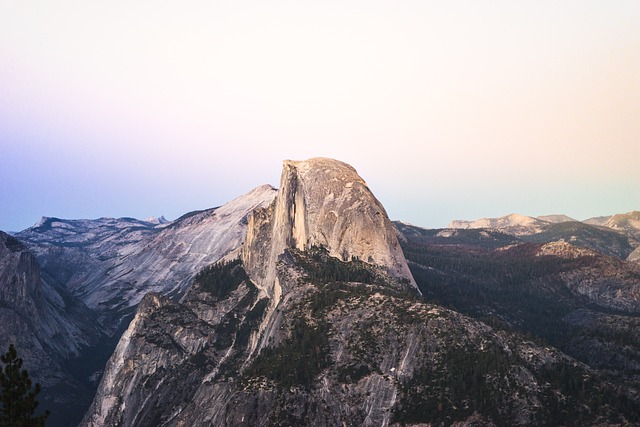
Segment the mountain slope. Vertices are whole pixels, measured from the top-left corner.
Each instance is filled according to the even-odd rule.
[[[248,353],[246,343],[258,329],[253,320],[260,319],[260,305],[250,308],[258,291],[245,281],[223,301],[216,301],[197,285],[189,292],[200,293],[197,304],[191,298],[178,305],[156,295],[148,295],[109,366],[121,368],[105,380],[83,425],[241,425],[388,425],[394,422],[410,423],[467,421],[472,420],[503,425],[524,425],[559,422],[582,423],[607,418],[608,411],[634,420],[635,413],[621,408],[631,401],[626,395],[608,396],[604,391],[614,389],[593,372],[560,353],[501,332],[441,307],[425,304],[392,291],[388,287],[349,282],[305,284],[279,306],[283,314],[275,341],[250,363],[244,364]],[[583,410],[570,386],[574,380],[585,392],[596,413]],[[222,312],[221,319],[206,319],[204,312]],[[293,258],[308,256],[297,252]]]
[[[606,255],[614,256],[625,259],[633,252],[634,248],[631,244],[628,237],[610,229],[590,225],[574,221],[572,222],[565,222],[551,225],[544,231],[531,235],[525,236],[521,236],[521,240],[537,243],[547,243],[557,241],[565,241],[573,245],[592,249]]]
[[[69,220],[47,219],[36,226],[15,235],[34,250],[42,264],[44,270],[66,286],[73,295],[81,299],[90,308],[98,312],[101,323],[113,333],[125,316],[133,311],[143,296],[150,291],[171,295],[181,295],[197,271],[238,249],[243,241],[247,224],[246,217],[254,208],[268,205],[276,194],[272,186],[264,185],[218,208],[188,214],[169,224],[158,225],[131,219]]]
[[[597,218],[581,222],[576,221],[564,215],[549,215],[536,218],[513,214],[498,218],[485,218],[474,221],[466,221],[454,220],[449,225],[449,229],[483,229],[487,231],[491,230],[512,235],[523,241],[538,243],[547,243],[557,241],[565,241],[577,246],[596,250],[604,254],[626,259],[638,245],[640,241],[634,233],[639,233],[640,221],[640,216],[633,213]]]
[[[89,307],[112,311],[124,311],[135,306],[147,292],[157,292],[167,295],[178,295],[183,294],[197,271],[238,249],[243,242],[246,231],[248,214],[257,207],[265,206],[272,201],[276,191],[271,186],[265,185],[231,201],[221,207],[183,216],[140,245],[123,249],[119,253],[119,258],[110,268],[107,278],[99,283],[99,287],[83,292],[83,297]]]
[[[516,214],[512,214],[498,218],[483,218],[478,220],[472,221],[455,220],[449,224],[448,228],[459,229],[476,229],[481,228],[492,229],[517,236],[534,234],[545,230],[549,227],[550,223],[543,220],[527,216]]]
[[[482,425],[581,425],[615,419],[638,421],[638,405],[629,391],[615,392],[615,386],[590,369],[563,354],[509,333],[503,332],[439,306],[424,303],[387,285],[383,275],[358,260],[346,264],[320,251],[302,252],[292,249],[278,263],[282,279],[292,280],[278,305],[279,317],[270,345],[251,358],[250,344],[260,329],[267,301],[258,298],[259,292],[241,273],[227,294],[218,286],[242,266],[222,266],[209,291],[203,282],[196,282],[180,305],[153,293],[147,296],[108,366],[108,372],[82,425],[100,426],[121,425],[156,426],[204,425],[229,426],[277,425],[371,425],[472,422]],[[369,276],[372,283],[353,282],[349,279]],[[344,280],[332,281],[337,271]]]
[[[204,268],[178,304],[157,294],[147,295],[113,355],[93,403],[82,424],[91,426],[278,425],[417,425],[421,423],[523,425],[582,425],[613,421],[640,422],[640,407],[631,390],[611,383],[595,371],[556,350],[533,343],[512,332],[495,330],[486,324],[444,308],[423,302],[404,268],[406,264],[387,216],[351,167],[328,159],[314,159],[304,162],[285,162],[281,187],[272,206],[256,210],[249,220],[248,236],[240,259]]]
[[[489,246],[473,238],[477,230],[456,230],[458,235],[450,238],[440,237],[437,244],[419,237],[424,233],[435,234],[439,231],[416,229],[403,230],[405,238],[401,240],[415,278],[428,300],[435,301],[501,329],[516,331],[542,339],[594,368],[625,382],[640,379],[640,344],[633,333],[639,311],[640,271],[637,265],[587,249],[576,247],[564,242],[537,244],[524,243]],[[459,245],[463,234],[468,234],[465,246]]]
[[[554,223],[556,224],[566,222],[575,222],[576,220],[566,215],[561,214],[558,214],[554,215],[547,215],[539,216],[536,218],[550,223]]]
[[[11,343],[15,345],[34,381],[42,383],[41,407],[51,410],[49,424],[54,425],[77,423],[88,404],[88,399],[92,392],[87,377],[91,368],[98,369],[105,359],[96,358],[96,363],[88,366],[89,372],[67,370],[67,363],[80,357],[84,349],[95,346],[105,338],[104,334],[95,324],[95,320],[88,309],[68,295],[64,290],[43,279],[38,261],[19,241],[0,231],[0,348],[6,349]]]
[[[630,238],[630,240],[634,247],[640,246],[640,211],[633,211],[625,214],[618,214],[610,216],[596,217],[585,220],[584,223],[608,228],[613,230]]]

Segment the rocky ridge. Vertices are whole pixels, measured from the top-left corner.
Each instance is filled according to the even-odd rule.
[[[18,322],[25,324],[40,344],[39,347],[51,354],[63,357],[77,356],[82,348],[91,345],[100,335],[100,330],[91,324],[92,317],[89,310],[71,299],[64,290],[43,279],[37,259],[19,241],[0,231],[0,299],[3,311],[12,311]],[[4,341],[14,342],[21,339],[21,334],[8,327],[1,336]]]
[[[299,286],[300,274],[291,263],[292,251],[327,250],[326,256],[338,255],[339,262],[351,261],[361,263],[373,271],[369,274],[385,277],[386,283],[400,290],[418,292],[402,253],[393,227],[384,210],[352,167],[338,161],[327,159],[313,159],[305,162],[285,161],[278,195],[270,206],[255,209],[249,217],[246,241],[242,251],[242,257],[251,281],[240,284],[239,289],[252,289],[250,301],[245,301],[246,294],[239,298],[245,312],[261,304],[260,324],[255,324],[244,347],[237,346],[234,339],[222,338],[228,341],[224,354],[244,354],[243,366],[266,345],[283,341],[279,329],[285,321],[282,307],[300,299],[308,290],[308,286]],[[116,405],[96,406],[97,401],[109,402],[124,389],[130,390],[138,385],[116,386],[126,375],[120,373],[127,364],[119,354],[138,354],[136,341],[132,339],[147,312],[144,304],[122,339],[112,358],[87,421],[91,425],[98,425],[106,421],[134,416]],[[215,307],[201,308],[212,303],[201,291],[196,279],[196,284],[183,299],[179,310],[188,309],[193,313],[198,313],[196,323],[204,322],[215,330],[231,311],[237,312],[238,306],[225,302],[215,301]],[[220,359],[212,355],[210,378],[222,369]],[[246,317],[238,327],[244,327]],[[239,333],[232,329],[228,334]]]
[[[459,220],[451,221],[448,228],[468,229],[481,228],[493,229],[519,236],[525,236],[546,231],[550,224],[562,224],[568,222],[579,222],[565,215],[550,215],[540,216],[536,218],[515,214],[509,215],[497,218],[483,218],[475,221]],[[617,214],[609,216],[596,217],[587,219],[580,222],[584,224],[612,230],[629,238],[634,248],[640,245],[640,211],[633,211],[625,214]]]
[[[625,262],[616,257],[608,257],[589,249],[576,247],[565,242],[552,242],[542,245],[539,249],[537,256],[553,256],[564,259],[578,259],[583,260],[581,267],[560,273],[560,278],[567,287],[578,294],[586,296],[592,302],[602,307],[640,315],[640,266]]]
[[[617,257],[621,259],[625,259],[633,252],[634,247],[630,238],[611,229],[603,227],[598,227],[575,221],[552,224],[544,231],[539,233],[526,236],[520,236],[520,240],[536,243],[548,243],[557,241],[570,243],[571,245],[595,250],[603,254]]]
[[[584,221],[585,223],[609,228],[634,236],[636,240],[640,240],[640,211],[633,211],[623,214],[617,214],[609,216],[591,218]]]
[[[147,292],[157,292],[167,295],[182,295],[198,270],[237,250],[244,239],[247,225],[247,216],[253,209],[270,204],[277,191],[270,186],[264,184],[220,207],[187,214],[173,222],[157,224],[126,218],[117,219],[107,218],[96,220],[62,220],[54,218],[46,218],[33,227],[16,234],[37,256],[45,271],[66,287],[72,295],[80,299],[91,309],[98,313],[101,324],[112,333],[118,328],[122,319],[132,312]]]
[[[501,238],[499,232],[492,230],[427,230],[405,225],[400,230],[403,234],[402,244],[415,278],[428,300],[436,300],[450,308],[480,320],[498,329],[533,335],[586,364],[604,375],[613,377],[618,384],[630,383],[637,389],[640,378],[640,368],[638,364],[640,349],[635,328],[638,320],[640,275],[637,265],[613,256],[608,256],[587,247],[579,247],[560,241],[533,244]]]
[[[506,216],[498,218],[484,218],[473,221],[455,220],[450,223],[447,228],[470,229],[484,228],[496,230],[517,236],[533,234],[543,231],[547,228],[550,222],[544,220],[518,214],[511,214]]]
[[[42,400],[52,412],[47,424],[54,427],[76,425],[91,402],[106,362],[131,318],[140,299],[148,292],[154,290],[174,298],[184,293],[196,273],[203,267],[228,255],[235,258],[246,233],[248,213],[256,207],[269,205],[277,191],[266,184],[218,208],[189,213],[170,223],[163,219],[144,221],[128,218],[102,218],[95,220],[67,220],[56,218],[44,218],[34,226],[15,235],[34,255],[28,255],[32,268],[26,276],[39,304],[29,303],[26,307],[37,306],[41,309],[17,309],[19,302],[11,299],[1,311],[6,327],[3,337],[16,343],[20,354],[25,354],[25,363],[44,387]],[[14,276],[6,270],[2,270],[0,280]],[[1,263],[10,258],[3,252]]]
[[[595,218],[580,222],[564,215],[548,215],[535,218],[514,214],[498,218],[485,218],[474,221],[468,221],[454,220],[449,225],[449,229],[480,229],[496,231],[512,235],[523,241],[538,243],[547,243],[557,241],[564,241],[574,245],[593,249],[603,253],[625,259],[640,245],[639,233],[640,221],[640,214],[632,213],[626,214]]]
[[[202,270],[179,304],[157,294],[147,294],[111,360],[93,403],[82,424],[90,426],[283,425],[403,425],[446,424],[475,425],[590,424],[605,423],[612,419],[639,422],[638,403],[631,390],[615,387],[595,371],[556,350],[535,344],[510,331],[496,330],[482,322],[421,300],[402,254],[384,211],[351,167],[325,158],[302,162],[285,162],[281,187],[274,203],[251,214],[241,259],[220,263]],[[502,238],[486,233],[487,242]]]
[[[565,222],[575,222],[576,220],[566,215],[560,214],[556,214],[552,215],[547,215],[539,216],[536,218],[550,223],[555,223],[557,224]]]
[[[383,207],[371,192],[364,181],[350,165],[332,159],[315,158],[305,161],[284,161],[279,193],[272,205],[267,208],[256,210],[250,215],[246,243],[243,248],[242,257],[245,267],[257,285],[271,297],[282,291],[270,289],[274,286],[276,261],[286,248],[307,249],[314,246],[320,246],[329,250],[329,255],[345,261],[356,259],[384,267],[390,275],[406,282],[406,287],[417,289],[401,250],[394,228]]]

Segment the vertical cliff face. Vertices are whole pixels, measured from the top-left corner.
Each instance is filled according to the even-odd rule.
[[[250,216],[247,237],[242,254],[245,267],[256,284],[270,296],[277,300],[282,292],[276,273],[277,260],[288,247],[303,250],[316,246],[327,248],[330,256],[346,261],[357,259],[383,268],[392,277],[399,279],[398,287],[417,290],[396,236],[395,230],[382,205],[375,197],[353,167],[340,161],[326,158],[315,158],[304,161],[284,161],[279,192],[272,205],[264,209],[258,209]]]
[[[0,232],[0,300],[10,306],[22,312],[29,317],[37,312],[36,307],[36,301],[41,303],[42,297],[42,293],[40,283],[40,268],[34,256],[30,254],[22,244],[12,237],[4,233]]]
[[[99,329],[92,326],[92,320],[86,307],[73,300],[64,290],[50,284],[42,278],[40,266],[34,255],[29,252],[19,241],[0,231],[0,312],[20,323],[24,323],[31,333],[36,336],[38,341],[37,347],[45,349],[52,355],[62,358],[77,356],[82,347],[94,342],[100,334]],[[6,341],[19,341],[23,338],[18,331],[5,326],[1,334],[0,344],[6,345]]]
[[[301,162],[285,161],[278,197],[269,206],[258,208],[250,216],[241,258],[202,269],[179,304],[157,294],[147,294],[109,362],[93,404],[83,420],[83,426],[178,426],[361,425],[365,426],[438,425],[594,425],[612,418],[636,421],[634,395],[622,389],[615,397],[623,406],[611,406],[612,387],[586,367],[555,350],[546,348],[446,309],[420,301],[393,228],[381,206],[352,167],[333,159],[313,159]],[[589,397],[578,400],[577,389]]]
[[[399,245],[395,230],[382,206],[351,166],[331,159],[313,159],[299,162],[285,161],[279,190],[274,201],[266,207],[257,207],[249,216],[246,236],[241,256],[247,276],[239,287],[221,297],[219,288],[226,278],[208,288],[200,277],[178,305],[156,295],[148,296],[112,356],[93,404],[82,425],[116,425],[132,423],[143,425],[200,425],[204,424],[241,425],[257,421],[243,418],[243,403],[257,401],[263,408],[253,415],[265,422],[276,403],[272,391],[261,392],[249,391],[245,399],[237,381],[244,370],[250,369],[261,353],[289,341],[292,327],[291,318],[304,316],[307,308],[296,308],[314,291],[305,272],[297,266],[305,250],[314,249],[319,258],[310,260],[311,264],[331,262],[347,276],[340,278],[349,282],[374,281],[393,292],[418,292]],[[392,393],[385,388],[384,406],[389,408]],[[349,265],[355,261],[361,273],[351,275]],[[374,424],[382,419],[390,415],[376,414]],[[350,399],[344,397],[340,406],[350,406]]]
[[[446,309],[418,301],[390,285],[387,275],[361,261],[340,262],[319,248],[305,252],[288,248],[277,264],[277,275],[286,290],[271,318],[269,331],[264,329],[268,302],[246,277],[238,260],[213,270],[211,283],[201,274],[180,304],[155,294],[147,295],[110,361],[94,402],[81,425],[88,426],[306,426],[497,425],[604,425],[608,419],[635,420],[633,393],[614,388],[585,366],[555,350],[531,342]],[[270,337],[260,352],[251,352],[251,344],[259,332]]]
[[[184,423],[185,408],[197,400],[199,407],[195,411],[202,414],[202,404],[212,404],[216,397],[209,395],[197,398],[203,387],[208,387],[238,371],[239,366],[246,357],[247,343],[255,326],[262,318],[266,301],[257,299],[259,292],[247,278],[237,260],[200,275],[179,304],[157,293],[150,293],[145,296],[139,306],[135,317],[121,339],[109,362],[92,405],[81,425],[97,427],[107,426],[220,425],[208,422]],[[230,284],[224,288],[211,288],[211,276]]]
[[[62,289],[43,278],[40,266],[34,255],[21,243],[11,236],[0,231],[0,348],[4,353],[10,344],[14,344],[34,380],[43,386],[43,392],[39,397],[43,408],[47,408],[52,412],[48,422],[52,425],[71,425],[77,423],[89,403],[90,393],[86,386],[87,378],[81,373],[82,369],[67,371],[65,367],[69,360],[77,358],[85,348],[96,345],[104,336],[86,307],[74,299]],[[67,410],[61,411],[61,406]]]

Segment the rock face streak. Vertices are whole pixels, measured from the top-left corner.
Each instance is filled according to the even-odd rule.
[[[281,183],[277,198],[268,208],[256,209],[249,218],[247,238],[242,253],[243,262],[254,283],[277,302],[282,291],[276,276],[276,266],[278,258],[288,248],[304,250],[314,246],[323,246],[329,251],[329,255],[345,261],[356,259],[383,267],[389,275],[403,281],[407,289],[417,289],[397,239],[396,232],[382,205],[374,196],[353,167],[340,161],[324,158],[316,158],[304,161],[284,161]]]

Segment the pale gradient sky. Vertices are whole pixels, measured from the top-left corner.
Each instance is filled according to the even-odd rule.
[[[640,0],[494,1],[242,1],[66,1],[0,0],[0,230],[17,231],[34,224],[42,215],[72,218],[167,216],[170,220],[192,210],[217,206],[263,183],[278,186],[282,160],[326,156],[352,163],[385,206],[391,218],[429,227],[444,227],[450,220],[497,216],[515,212],[528,215],[563,213],[579,219],[640,209]]]

